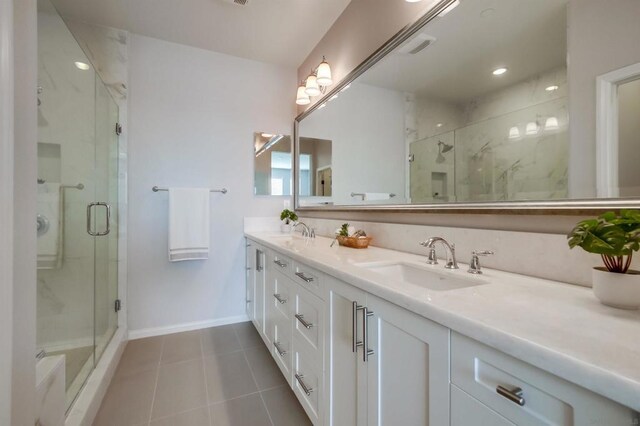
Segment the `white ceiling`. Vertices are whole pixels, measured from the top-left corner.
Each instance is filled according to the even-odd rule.
[[[122,29],[138,34],[255,60],[289,66],[299,66],[347,6],[350,0],[249,0],[247,6],[240,6],[220,0],[53,0],[54,4],[65,18]]]
[[[436,37],[436,41],[415,55],[411,55],[394,52],[386,57],[363,75],[360,81],[364,83],[406,92],[412,92],[450,102],[459,103],[525,80],[542,72],[566,65],[566,5],[569,0],[461,0],[460,5],[450,13],[427,24],[420,32]],[[492,71],[499,67],[507,67],[509,72],[499,77],[492,76]]]

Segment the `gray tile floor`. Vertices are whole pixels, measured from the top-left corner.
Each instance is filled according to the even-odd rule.
[[[175,426],[296,426],[311,425],[307,417],[252,324],[248,322],[194,331],[129,341],[93,425],[126,426],[130,425]]]

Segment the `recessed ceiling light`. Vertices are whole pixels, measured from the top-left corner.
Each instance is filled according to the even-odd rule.
[[[265,138],[270,138],[274,136],[273,134],[265,133],[261,133],[261,136]]]
[[[497,76],[505,74],[508,70],[507,68],[503,67],[495,69],[492,73],[493,75]]]
[[[560,88],[556,85],[552,85],[545,88],[545,90],[549,92],[552,92],[557,90]]]
[[[437,128],[441,128],[443,125],[443,123],[437,123],[436,126]]]
[[[78,69],[83,70],[88,70],[90,69],[90,65],[84,62],[77,61],[73,63]]]
[[[416,3],[421,1],[423,0],[404,0],[407,2],[412,3]]]

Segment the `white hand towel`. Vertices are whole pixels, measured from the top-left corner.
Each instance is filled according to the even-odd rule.
[[[210,194],[208,188],[169,188],[169,261],[176,261],[208,259],[210,242]]]
[[[38,225],[41,228],[38,232],[37,247],[37,269],[49,269],[60,268],[62,263],[63,231],[63,226],[64,214],[63,216],[64,202],[60,183],[46,183],[38,185],[37,201]]]

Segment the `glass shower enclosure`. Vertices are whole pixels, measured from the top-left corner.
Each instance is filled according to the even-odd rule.
[[[38,238],[37,279],[37,356],[65,355],[67,409],[72,404],[97,363],[118,326],[118,132],[118,107],[93,66],[49,0],[38,0],[38,202],[37,232]]]

